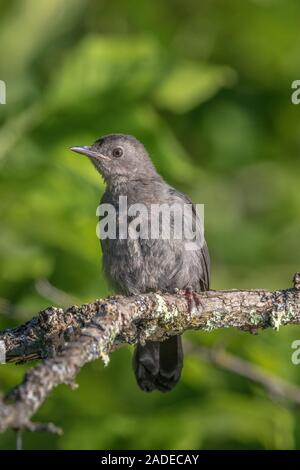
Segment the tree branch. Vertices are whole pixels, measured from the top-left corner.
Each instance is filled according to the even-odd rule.
[[[210,331],[215,329],[233,327],[243,330],[253,332],[260,328],[272,327],[278,330],[280,325],[300,324],[300,274],[294,277],[294,288],[276,291],[252,290],[211,291],[195,294],[188,290],[174,293],[156,293],[142,294],[128,297],[118,296],[66,309],[51,307],[42,311],[35,317],[24,325],[0,332],[0,344],[5,351],[7,362],[19,362],[42,358],[43,362],[27,372],[22,383],[13,389],[0,403],[0,431],[8,428],[23,429],[34,429],[35,425],[29,421],[54,388],[60,384],[65,383],[74,386],[74,379],[83,365],[100,357],[108,364],[108,354],[116,348],[125,343],[133,344],[137,342],[154,341],[162,341],[175,334],[180,334],[189,329],[199,329]],[[49,429],[57,429],[50,424]]]

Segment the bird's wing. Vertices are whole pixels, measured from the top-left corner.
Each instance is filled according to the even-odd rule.
[[[199,260],[201,268],[202,274],[199,280],[200,284],[200,289],[201,291],[205,290],[209,290],[210,286],[210,258],[207,244],[204,238],[203,243],[201,247],[197,252],[199,256]],[[198,214],[196,208],[196,206],[186,194],[182,193],[171,187],[169,187],[169,192],[170,196],[176,200],[176,197],[184,201],[184,203],[192,205],[192,211],[197,223],[202,225],[203,223]]]

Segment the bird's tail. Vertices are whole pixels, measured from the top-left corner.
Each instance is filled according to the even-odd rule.
[[[163,342],[148,342],[144,345],[137,344],[134,355],[133,362],[136,379],[138,384],[143,391],[149,392],[154,390],[158,390],[162,392],[167,392],[173,389],[179,380],[183,364],[183,353],[181,336],[173,336]]]

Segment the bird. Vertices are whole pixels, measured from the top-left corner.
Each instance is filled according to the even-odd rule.
[[[152,237],[148,232],[148,238],[138,234],[134,237],[121,235],[120,222],[117,222],[117,232],[115,237],[100,237],[104,271],[109,282],[119,294],[130,295],[153,292],[174,292],[182,289],[187,292],[198,292],[209,290],[210,274],[210,261],[208,249],[204,236],[196,238],[194,249],[189,249],[187,237]],[[168,184],[157,171],[144,145],[133,136],[124,134],[111,134],[98,138],[93,145],[69,147],[72,151],[88,157],[105,182],[106,189],[99,203],[113,206],[118,216],[120,196],[126,197],[127,208],[139,203],[151,212],[151,207],[164,205],[182,208],[187,205],[193,209],[187,217],[194,223],[196,236],[203,232],[203,223],[189,197]],[[180,335],[175,335],[162,342],[155,341],[136,344],[133,356],[133,368],[138,385],[145,392],[159,391],[170,392],[179,381],[183,365],[183,356],[182,339]],[[170,217],[171,225],[174,229],[175,219],[174,213]],[[146,228],[151,229],[151,218],[146,220]],[[132,223],[132,216],[126,214],[128,224]]]

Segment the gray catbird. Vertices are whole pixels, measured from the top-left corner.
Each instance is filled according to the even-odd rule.
[[[118,231],[116,238],[101,239],[105,272],[109,280],[118,291],[127,295],[155,291],[173,291],[177,289],[200,291],[209,289],[209,255],[205,241],[199,239],[197,249],[187,249],[186,239],[154,237],[121,238]],[[75,152],[88,156],[105,180],[106,190],[100,203],[112,204],[118,210],[120,196],[126,196],[128,207],[135,203],[142,204],[150,210],[151,205],[166,204],[188,205],[193,208],[191,215],[197,231],[202,231],[202,223],[188,197],[167,184],[156,171],[144,146],[134,137],[121,134],[103,136],[90,146],[70,148]],[[165,392],[171,390],[179,380],[183,364],[181,336],[173,336],[163,342],[148,342],[144,345],[138,344],[135,349],[133,362],[137,382],[144,391],[152,391],[156,389]],[[174,227],[174,216],[169,220]],[[128,215],[128,222],[132,219]]]

